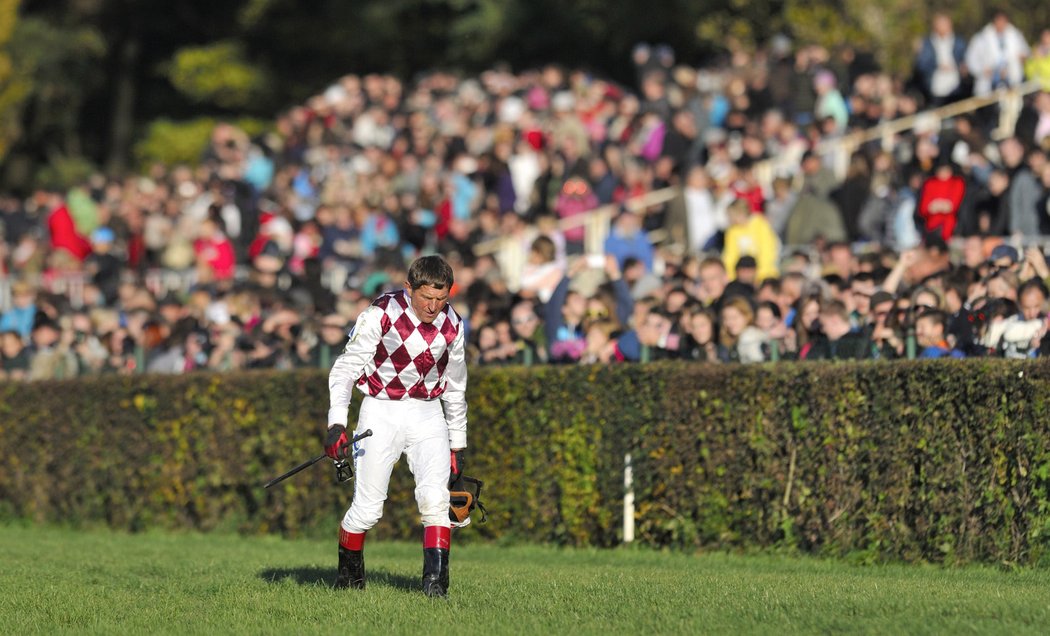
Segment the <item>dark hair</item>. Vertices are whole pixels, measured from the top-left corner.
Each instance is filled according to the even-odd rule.
[[[821,303],[820,310],[820,315],[837,315],[845,321],[849,322],[849,311],[844,303],[836,299],[830,299]]]
[[[429,286],[438,289],[450,289],[454,282],[453,269],[440,255],[431,255],[417,258],[409,268],[407,276],[409,285],[413,291],[425,286]]]
[[[1044,299],[1050,297],[1050,293],[1045,283],[1037,277],[1034,277],[1029,279],[1020,285],[1017,290],[1017,298],[1020,299],[1022,295],[1033,289],[1038,291],[1042,295]]]
[[[778,277],[765,277],[758,286],[759,290],[770,288],[774,293],[779,294],[782,288],[781,281],[782,279]]]
[[[838,290],[844,290],[847,286],[846,280],[841,276],[837,274],[826,274],[822,279],[825,284]]]
[[[940,309],[934,309],[930,310],[927,310],[919,314],[915,319],[916,323],[920,320],[932,321],[936,324],[940,325],[942,332],[946,332],[948,324],[948,314]]]
[[[761,301],[756,309],[756,314],[758,308],[764,307],[769,308],[772,313],[778,320],[782,318],[782,313],[780,307],[774,301]]]
[[[850,285],[854,282],[875,282],[875,275],[871,272],[858,272],[854,274],[849,278]]]

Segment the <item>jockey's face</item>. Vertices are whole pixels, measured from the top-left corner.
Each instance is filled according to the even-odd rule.
[[[406,284],[406,289],[410,299],[411,308],[419,320],[424,323],[432,323],[444,308],[449,298],[449,290],[445,288],[436,288],[432,286],[426,285],[414,290]]]

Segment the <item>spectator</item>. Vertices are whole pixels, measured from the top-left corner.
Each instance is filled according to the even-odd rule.
[[[578,259],[555,289],[550,300],[544,306],[544,320],[545,336],[549,347],[548,358],[551,362],[577,362],[585,347],[585,334],[583,330],[583,321],[586,309],[586,299],[577,291],[569,289],[572,277],[586,266],[584,259]]]
[[[728,360],[728,353],[725,348],[718,343],[715,322],[715,316],[711,310],[701,308],[696,311],[692,312],[689,320],[687,333],[682,345],[681,350],[684,358],[691,360],[703,362],[720,362]]]
[[[510,315],[510,322],[519,349],[514,362],[528,366],[533,364],[546,363],[548,359],[548,352],[544,337],[544,330],[535,309],[535,305],[530,300],[521,300],[512,307]]]
[[[947,314],[940,310],[931,310],[920,313],[915,322],[915,335],[918,346],[921,350],[918,358],[941,358],[945,357],[960,358],[965,357],[962,352],[950,346],[945,337],[947,326]]]
[[[848,310],[843,302],[836,300],[829,300],[821,306],[819,317],[820,334],[813,342],[803,359],[810,360],[855,360],[869,358],[871,354],[871,344],[862,332],[853,329],[850,323]]]
[[[586,344],[579,361],[582,364],[610,363],[619,359],[617,355],[616,340],[619,330],[616,322],[609,319],[600,319],[592,321],[587,327],[585,336]]]
[[[638,214],[628,211],[624,211],[619,214],[614,221],[612,230],[605,242],[604,249],[605,253],[615,257],[620,268],[623,268],[628,258],[632,257],[642,262],[645,266],[647,271],[653,271],[654,249],[642,227],[642,220]]]
[[[1045,283],[1037,278],[1032,278],[1021,285],[1017,292],[1018,312],[1003,321],[1000,338],[996,345],[997,353],[1003,357],[1015,359],[1035,356],[1040,349],[1042,341],[1047,329],[1047,303],[1048,293]]]
[[[94,322],[86,311],[80,310],[62,318],[65,332],[72,332],[72,341],[69,346],[75,357],[77,362],[78,375],[86,375],[99,373],[104,365],[106,354],[105,348],[97,335]]]
[[[783,176],[774,178],[772,185],[772,194],[765,204],[766,216],[779,238],[783,239],[790,212],[796,202],[798,195],[792,187],[789,179]]]
[[[847,235],[839,210],[828,197],[833,177],[820,166],[820,158],[809,152],[802,160],[803,185],[799,196],[788,217],[785,233],[785,242],[789,245],[802,245],[818,242],[845,240]]]
[[[864,332],[871,344],[871,357],[879,359],[893,359],[899,357],[899,352],[903,350],[903,345],[892,325],[892,317],[894,310],[894,296],[884,291],[880,290],[873,294],[870,301],[871,311]]]
[[[737,296],[728,299],[721,309],[721,317],[720,344],[725,347],[727,360],[731,362],[751,363],[764,361],[766,357],[764,349],[768,341],[767,335],[754,325],[754,314],[750,304],[746,299]]]
[[[47,201],[51,208],[47,221],[51,250],[56,251],[61,250],[75,262],[79,263],[92,251],[89,241],[80,232],[76,226],[68,207],[57,195],[51,195]]]
[[[69,379],[78,376],[78,365],[75,357],[69,348],[69,342],[63,339],[63,333],[61,327],[48,317],[34,324],[31,336],[32,340],[31,356],[28,380],[61,379]]]
[[[942,156],[938,160],[933,174],[923,182],[919,194],[917,212],[923,223],[923,234],[938,232],[945,241],[950,240],[954,233],[960,208],[966,193],[966,184],[963,178],[956,173],[954,166],[949,158]]]
[[[862,327],[868,323],[871,311],[871,300],[877,289],[874,276],[869,272],[857,272],[849,278],[849,292],[847,305],[850,310],[850,323],[856,328]]]
[[[634,358],[630,353],[624,353],[628,360],[639,360],[644,362],[678,358],[681,341],[680,335],[674,332],[674,317],[661,309],[655,309],[648,312],[640,325],[636,329],[638,342],[641,348],[638,358]]]
[[[30,368],[30,351],[26,346],[20,333],[13,330],[0,331],[0,360],[2,360],[2,367],[0,367],[0,379],[11,381],[23,381],[28,379]]]
[[[563,221],[581,215],[598,207],[598,199],[588,183],[583,178],[573,177],[565,180],[553,209]],[[579,254],[583,252],[584,227],[580,218],[579,223],[565,230],[566,248],[568,254]]]
[[[519,293],[528,298],[535,298],[542,303],[549,301],[554,290],[563,276],[564,268],[557,260],[555,243],[549,237],[541,235],[533,240],[528,250],[527,259],[523,273]]]
[[[822,295],[818,292],[811,292],[798,298],[793,309],[793,313],[789,324],[790,330],[786,335],[785,350],[798,359],[805,359],[816,338],[820,335],[821,324],[819,320],[822,302]]]
[[[845,180],[829,194],[830,198],[837,207],[845,229],[848,241],[853,242],[859,240],[861,236],[860,223],[860,215],[864,204],[871,194],[871,168],[869,160],[863,152],[856,152],[851,157]]]
[[[115,301],[122,269],[126,260],[119,257],[114,253],[115,234],[111,228],[104,226],[100,226],[91,233],[91,244],[92,252],[85,257],[85,271],[91,277],[91,281],[98,287],[106,304],[110,304]]]
[[[1023,35],[1011,22],[1005,11],[998,9],[993,12],[991,21],[972,37],[968,45],[965,57],[966,66],[974,78],[974,93],[979,96],[985,95],[997,89],[1020,84],[1024,78],[1024,63],[1030,52],[1029,47]]]
[[[12,306],[0,316],[0,332],[14,331],[19,334],[28,343],[33,327],[37,311],[36,300],[36,293],[30,284],[24,281],[17,281],[11,285]]]
[[[1041,87],[1044,92],[1050,91],[1050,28],[1043,28],[1040,33],[1039,39],[1031,53],[1025,64],[1025,74],[1028,79],[1040,82]]]
[[[967,197],[959,211],[957,233],[962,236],[1001,236],[1007,234],[1010,217],[1009,198],[1006,194],[1010,184],[1010,178],[1006,171],[996,168],[989,173],[986,183],[982,185],[975,183],[975,187],[967,187]]]
[[[209,369],[225,372],[245,368],[247,352],[251,350],[251,343],[244,335],[239,323],[234,320],[228,320],[224,324],[213,327],[208,338],[209,348],[207,365]],[[313,342],[309,336],[301,340],[299,353],[301,361],[323,369],[329,369],[334,356],[325,361],[324,354],[319,351],[323,345]],[[345,332],[341,330],[338,347],[326,340],[330,352],[335,348],[334,355],[338,355],[346,341]],[[328,334],[328,340],[333,339],[334,335]]]
[[[762,213],[752,213],[751,208],[745,200],[739,199],[729,206],[728,213],[729,225],[726,231],[723,252],[723,262],[727,271],[734,271],[741,256],[750,256],[755,259],[757,267],[756,280],[779,276],[778,266],[780,245],[778,237]]]
[[[694,166],[688,171],[684,193],[686,213],[686,225],[689,247],[696,252],[712,249],[717,241],[719,233],[727,226],[727,219],[718,215],[723,209],[715,205],[715,200],[711,193],[711,182],[707,172],[702,166]]]
[[[757,274],[758,270],[757,262],[753,256],[747,255],[740,257],[737,261],[734,270],[734,278],[727,286],[726,291],[722,296],[737,295],[742,295],[749,299],[753,298],[758,280]],[[768,280],[776,277],[767,277],[762,280]]]
[[[502,365],[509,364],[513,361],[518,350],[514,344],[501,337],[499,323],[489,325],[483,325],[476,331],[476,341],[473,348],[475,349],[473,363],[481,365]]]
[[[1039,234],[1039,219],[1036,206],[1041,195],[1041,186],[1025,161],[1025,147],[1017,137],[1010,137],[1000,141],[999,148],[1004,167],[1010,175],[1010,183],[1005,193],[1008,201],[1009,219],[1008,229],[1011,235],[1034,236]]]
[[[341,353],[352,325],[348,325],[345,317],[338,313],[333,312],[323,316],[318,327],[314,343],[299,357],[303,366],[307,366],[324,369],[329,369],[337,356]],[[226,346],[231,352],[232,347]]]
[[[921,80],[923,90],[931,106],[938,107],[964,96],[967,91],[968,71],[965,62],[967,44],[964,39],[954,33],[951,17],[943,11],[937,11],[932,16],[930,33],[924,38],[915,65],[915,70]]]
[[[730,280],[725,266],[721,258],[709,257],[700,262],[699,269],[699,281],[698,298],[705,307],[710,307],[720,312],[723,295]]]
[[[232,280],[235,270],[236,260],[233,243],[227,238],[220,220],[208,217],[201,222],[198,238],[194,242],[194,251],[196,258],[198,275],[203,282]]]
[[[814,116],[817,121],[829,120],[833,122],[832,133],[840,133],[844,132],[848,123],[848,107],[837,85],[838,81],[833,73],[828,70],[821,70],[816,72],[813,78],[813,84],[816,100],[814,111]]]

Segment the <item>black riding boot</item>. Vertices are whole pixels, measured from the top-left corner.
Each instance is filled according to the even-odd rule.
[[[363,550],[350,550],[341,546],[339,548],[339,559],[338,576],[334,585],[335,589],[344,589],[348,588],[361,589],[365,588],[365,571],[363,554]]]
[[[440,548],[424,548],[424,560],[422,582],[423,593],[429,597],[446,597],[449,585],[449,550]]]

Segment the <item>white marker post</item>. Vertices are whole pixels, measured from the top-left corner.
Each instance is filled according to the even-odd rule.
[[[632,460],[630,453],[626,453],[624,461],[625,465],[624,472],[624,488],[623,513],[623,540],[624,544],[633,542],[635,533],[633,478]]]

